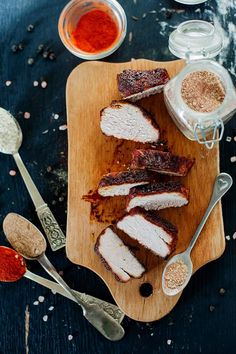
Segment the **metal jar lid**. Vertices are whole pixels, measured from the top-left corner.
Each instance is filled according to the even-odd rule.
[[[191,20],[182,23],[178,26],[176,30],[172,32],[169,38],[169,49],[171,53],[180,58],[189,59],[193,60],[207,58],[212,58],[218,55],[221,50],[223,46],[223,39],[221,34],[219,30],[210,23],[205,21],[197,20]]]

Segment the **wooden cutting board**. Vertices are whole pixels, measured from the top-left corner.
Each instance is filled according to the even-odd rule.
[[[116,302],[126,315],[136,320],[143,321],[156,321],[171,311],[177,302],[180,296],[170,297],[164,295],[161,289],[161,274],[166,261],[158,259],[145,250],[134,248],[136,254],[145,264],[148,272],[140,279],[133,279],[127,283],[121,283],[116,280],[111,272],[107,271],[94,250],[95,241],[100,232],[113,221],[124,213],[125,198],[119,197],[105,199],[92,205],[81,197],[95,190],[102,175],[111,171],[125,169],[130,159],[132,150],[141,144],[134,143],[104,136],[100,130],[100,110],[112,101],[120,98],[117,88],[116,75],[124,69],[150,69],[158,67],[165,67],[172,78],[184,65],[184,61],[158,62],[146,60],[135,60],[127,63],[85,62],[76,67],[69,76],[66,89],[69,148],[68,216],[67,221],[67,256],[73,263],[84,266],[94,271],[102,278],[109,288]],[[165,217],[178,227],[179,237],[176,253],[183,251],[187,246],[199,223],[209,202],[214,180],[219,171],[219,146],[209,151],[199,144],[187,140],[178,130],[167,113],[162,94],[157,95],[140,101],[141,105],[149,111],[153,112],[172,151],[177,154],[196,157],[196,162],[189,175],[181,180],[190,188],[191,197],[189,205],[181,208],[172,208],[160,211],[160,215]],[[224,251],[225,245],[221,204],[218,203],[208,221],[192,253],[194,272],[205,264],[220,257]],[[140,286],[145,283],[151,284],[153,291],[150,296],[145,297],[140,294]]]

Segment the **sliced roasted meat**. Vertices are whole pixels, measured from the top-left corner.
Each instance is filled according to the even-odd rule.
[[[140,107],[134,104],[130,103],[126,101],[113,101],[110,106],[104,108],[101,112],[101,120],[100,124],[102,132],[108,136],[113,136],[120,139],[131,140],[138,142],[145,143],[153,143],[158,141],[159,137],[159,128],[157,124],[151,115],[151,114],[146,111]]]
[[[189,198],[189,189],[182,185],[181,183],[173,181],[168,182],[160,183],[153,183],[142,186],[138,186],[131,189],[128,201],[127,208],[128,211],[138,206],[143,208],[146,210],[158,210],[171,207],[180,207],[184,205],[188,204]]]
[[[103,176],[99,184],[98,193],[102,196],[106,197],[110,196],[127,195],[129,194],[131,188],[139,185],[143,185],[148,183],[156,179],[153,173],[151,173],[145,170],[139,170],[133,169],[128,171],[114,172],[110,173]]]
[[[127,99],[133,102],[148,96],[153,95],[162,91],[164,86],[169,80],[169,76],[165,68],[157,68],[152,70],[142,70],[144,71],[137,70],[133,70],[129,69],[124,71],[117,75],[118,89],[123,99]]]
[[[173,155],[172,153],[151,149],[137,149],[133,151],[131,165],[134,168],[142,168],[149,169],[155,171],[159,173],[171,175],[176,176],[186,176],[189,171],[192,167],[195,161],[195,158],[189,158],[182,156]]]
[[[129,249],[118,236],[110,226],[101,233],[97,240],[95,247],[95,251],[99,254],[107,269],[111,270],[115,274],[116,278],[122,282],[127,282],[132,277],[136,278],[140,278],[145,271],[145,269],[142,265],[131,252]]]
[[[137,240],[139,244],[143,246],[155,254],[161,257],[166,258],[169,254],[175,250],[176,245],[178,236],[178,232],[176,228],[169,222],[163,219],[158,216],[153,212],[148,212],[140,208],[135,208],[127,215],[122,218],[117,224],[118,228],[123,231],[127,234],[133,239]]]

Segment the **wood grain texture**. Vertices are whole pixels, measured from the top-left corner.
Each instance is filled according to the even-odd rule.
[[[130,160],[130,155],[133,148],[141,145],[135,143],[104,136],[100,130],[100,121],[99,112],[105,106],[109,105],[112,100],[119,99],[116,82],[116,74],[124,69],[151,69],[157,67],[165,67],[171,76],[175,75],[184,65],[183,61],[163,62],[157,62],[145,60],[137,60],[127,63],[113,64],[98,62],[84,63],[75,68],[69,77],[67,84],[67,109],[69,148],[68,212],[67,227],[67,256],[73,262],[89,268],[95,272],[105,281],[118,305],[131,318],[141,321],[153,321],[159,319],[168,313],[176,304],[180,296],[170,297],[165,296],[161,289],[161,274],[166,262],[150,255],[148,251],[142,250],[140,255],[149,271],[140,279],[134,279],[126,284],[118,283],[112,274],[106,270],[93,249],[96,238],[104,227],[124,212],[124,198],[118,198],[106,199],[91,211],[90,203],[81,198],[91,190],[95,190],[102,175],[111,170],[118,170],[124,168]],[[176,253],[183,251],[186,247],[202,217],[209,201],[214,180],[219,170],[219,146],[210,151],[194,142],[188,141],[177,129],[168,114],[165,107],[162,93],[139,102],[147,110],[153,112],[169,145],[174,153],[187,156],[192,156],[196,158],[196,163],[188,176],[181,179],[190,189],[190,204],[185,207],[160,211],[160,215],[165,217],[179,228],[179,238]],[[220,257],[224,250],[225,246],[221,205],[219,202],[207,223],[192,253],[194,272],[208,262]],[[147,282],[153,285],[153,293],[148,299],[141,296],[139,290],[141,284]],[[99,214],[102,222],[98,222],[95,213]]]

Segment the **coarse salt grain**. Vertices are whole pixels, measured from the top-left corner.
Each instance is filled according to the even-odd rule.
[[[47,309],[50,311],[53,311],[54,307],[55,306],[51,306]]]
[[[68,335],[68,339],[70,342],[73,338],[73,335],[69,334],[71,335]]]
[[[39,305],[39,301],[34,301],[33,304],[34,305],[36,306]]]
[[[236,162],[236,156],[232,156],[230,159],[230,161],[233,162],[231,163]]]
[[[14,176],[16,175],[16,171],[14,170],[10,170],[9,173],[9,175]]]
[[[230,236],[228,234],[225,238],[227,238],[225,239],[229,241],[230,240]]]
[[[235,231],[232,237],[235,241],[236,238],[236,233]]]
[[[46,322],[47,322],[48,318],[48,315],[44,315],[43,317],[43,321]]]
[[[8,80],[5,82],[5,84],[7,87],[11,85],[12,83],[12,81]]]
[[[49,130],[46,130],[41,133],[43,134],[47,134]]]
[[[67,130],[67,125],[66,124],[64,125],[59,126],[59,130],[64,131],[62,130]]]
[[[236,136],[234,136],[234,141],[236,141]]]
[[[24,118],[27,119],[29,119],[31,115],[29,112],[25,112],[24,114]]]
[[[39,86],[39,82],[36,80],[34,81],[33,82],[33,86],[35,87]]]
[[[56,114],[56,112],[53,116],[56,121],[59,117],[59,114]]]
[[[168,339],[167,342],[168,345],[171,345],[172,341],[173,340]]]
[[[232,138],[229,136],[227,136],[226,139],[227,142],[231,142]]]
[[[39,295],[38,300],[40,303],[44,302],[44,298],[45,300],[44,296],[40,296]]]

